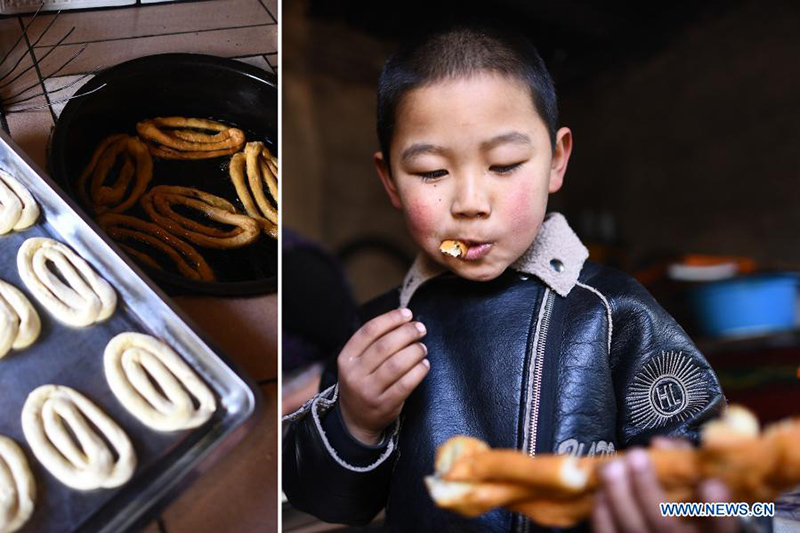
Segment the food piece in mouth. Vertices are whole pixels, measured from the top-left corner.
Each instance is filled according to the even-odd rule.
[[[456,258],[464,257],[467,252],[467,246],[464,242],[456,240],[444,240],[440,246],[440,251],[444,254]]]

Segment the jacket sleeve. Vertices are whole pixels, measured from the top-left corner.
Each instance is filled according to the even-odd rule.
[[[336,402],[338,389],[335,384],[311,399],[298,410],[283,419],[283,489],[292,506],[328,522],[358,525],[368,524],[385,506],[388,496],[391,473],[397,454],[399,421],[389,428],[383,442],[374,447],[363,445],[351,437],[341,421]]]
[[[726,404],[718,379],[714,371],[683,329],[676,322],[636,280],[620,274],[608,303],[610,320],[610,355],[618,408],[618,436],[621,447],[645,444],[656,434],[699,442],[699,427],[710,419],[720,415]]]

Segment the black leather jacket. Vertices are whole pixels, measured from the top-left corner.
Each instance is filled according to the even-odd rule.
[[[521,516],[500,509],[471,520],[433,506],[422,478],[432,473],[435,449],[453,435],[465,434],[483,439],[493,447],[514,448],[533,453],[605,454],[636,444],[645,444],[655,434],[696,439],[698,426],[721,411],[725,403],[716,375],[683,330],[635,280],[620,272],[583,261],[580,252],[575,279],[565,284],[540,271],[543,264],[567,276],[577,261],[539,252],[535,268],[510,269],[490,283],[471,282],[447,273],[419,281],[408,305],[425,327],[431,371],[406,402],[400,421],[388,430],[384,444],[368,449],[348,436],[336,411],[336,386],[330,387],[285,420],[283,451],[283,488],[292,505],[332,523],[365,524],[386,505],[386,527],[401,531],[528,531],[537,529]],[[397,307],[402,293],[397,289],[366,306],[366,319]]]

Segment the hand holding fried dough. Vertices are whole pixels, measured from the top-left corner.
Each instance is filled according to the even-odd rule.
[[[613,533],[619,531],[672,531],[680,533],[699,533],[703,532],[732,533],[739,531],[737,519],[731,517],[709,518],[702,520],[685,520],[675,517],[665,517],[661,515],[659,504],[666,501],[693,499],[704,502],[730,502],[730,493],[725,485],[718,480],[702,481],[697,488],[695,497],[670,494],[660,482],[647,453],[641,449],[634,449],[609,464],[600,471],[600,486],[596,494],[591,516],[592,530],[601,533]],[[651,444],[655,449],[691,448],[689,442],[656,437]]]
[[[425,357],[428,351],[419,340],[425,335],[425,327],[420,322],[413,322],[410,309],[397,309],[379,316],[366,323],[350,338],[338,357],[339,393],[340,411],[349,432],[361,442],[372,445],[377,444],[384,429],[396,420],[406,399],[428,373],[429,364]]]
[[[205,119],[177,117],[161,117],[142,121],[137,124],[137,133],[144,139],[150,142],[150,150],[152,155],[165,159],[201,159],[218,157],[235,153],[241,149],[245,142],[245,135],[240,129],[227,126],[221,123]]]
[[[702,429],[702,447],[652,447],[646,451],[632,451],[619,456],[639,469],[634,471],[646,476],[648,467],[657,483],[646,479],[635,486],[625,484],[626,477],[618,458],[541,455],[530,457],[514,450],[490,450],[483,442],[467,437],[457,437],[446,442],[437,452],[436,475],[425,478],[431,495],[439,506],[455,510],[469,516],[476,516],[500,505],[522,513],[544,526],[567,527],[587,519],[595,507],[595,521],[605,524],[617,522],[623,529],[654,520],[658,508],[636,513],[626,507],[626,502],[642,502],[641,498],[648,498],[648,502],[663,495],[663,501],[689,501],[701,495],[703,484],[709,480],[720,480],[728,488],[732,501],[759,502],[772,500],[781,492],[800,482],[800,453],[795,445],[800,435],[800,420],[793,420],[772,426],[759,436],[753,416],[741,408],[731,407],[723,418],[709,423]]]

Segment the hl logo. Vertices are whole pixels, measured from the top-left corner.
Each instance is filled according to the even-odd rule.
[[[667,416],[671,415],[683,409],[686,403],[686,393],[683,384],[673,377],[662,377],[653,384],[651,395],[651,400],[654,407],[660,414]]]
[[[630,410],[633,423],[643,429],[661,427],[673,420],[685,420],[702,409],[707,403],[708,397],[706,377],[696,365],[694,360],[681,352],[669,351],[654,357],[647,363],[633,379],[626,399]]]

